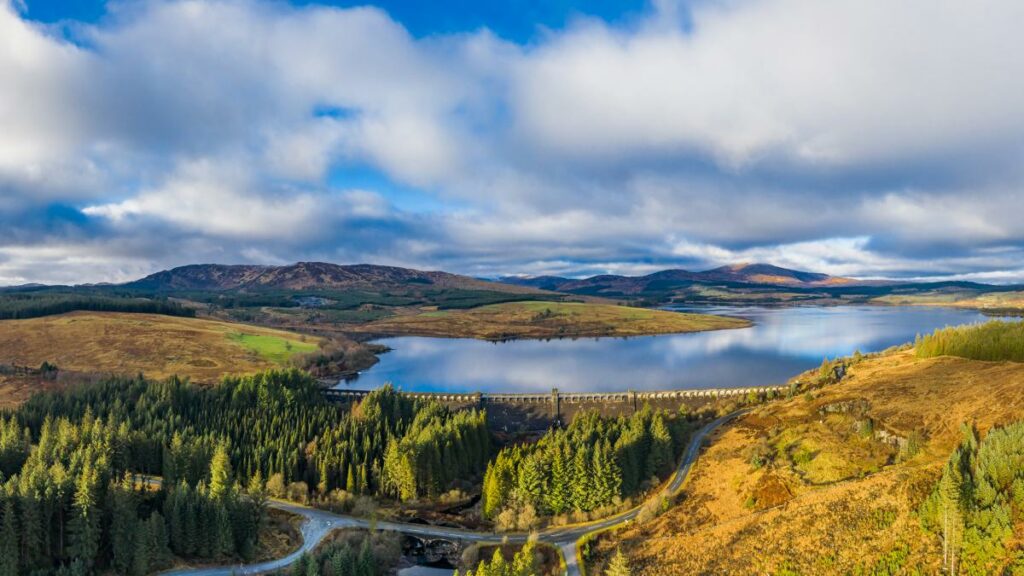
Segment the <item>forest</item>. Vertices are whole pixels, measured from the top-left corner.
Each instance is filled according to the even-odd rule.
[[[54,315],[75,311],[150,313],[176,316],[195,317],[194,310],[164,299],[133,298],[87,294],[44,291],[40,292],[0,292],[0,320],[23,319]]]
[[[646,408],[629,417],[609,418],[591,412],[578,415],[565,429],[551,431],[534,444],[511,446],[500,451],[488,467],[483,484],[483,512],[486,517],[498,519],[498,525],[510,523],[502,515],[557,515],[578,512],[589,512],[616,504],[669,474],[673,469],[677,453],[683,448],[692,423],[685,415],[672,416]],[[520,521],[517,527],[525,529],[529,523]]]
[[[941,542],[943,570],[950,574],[960,573],[970,575],[1024,573],[1024,550],[1014,544],[1014,527],[1024,520],[1024,421],[1004,427],[993,429],[980,441],[974,427],[962,425],[962,440],[948,461],[934,489],[920,507],[919,514],[923,528]]]
[[[287,492],[292,498],[322,497],[332,491],[410,498],[437,493],[457,478],[479,477],[489,457],[490,443],[483,411],[451,412],[437,404],[409,401],[390,388],[380,389],[353,406],[332,405],[323,400],[316,381],[303,371],[270,371],[250,376],[225,379],[219,387],[200,387],[173,377],[163,382],[117,377],[60,391],[37,394],[16,410],[0,417],[0,576],[44,572],[86,574],[111,568],[122,574],[144,574],[167,565],[173,557],[207,559],[252,558],[268,491]],[[138,473],[163,476],[159,485],[139,480]]]
[[[995,320],[983,324],[942,328],[929,335],[918,337],[915,342],[916,355],[920,358],[928,358],[946,355],[986,361],[1009,361],[1024,362],[1024,322],[1011,322]]]
[[[193,484],[186,481],[156,489],[132,475],[132,435],[126,422],[112,418],[96,418],[88,411],[79,420],[47,416],[38,429],[24,428],[18,415],[0,418],[0,457],[4,482],[0,488],[0,575],[39,574],[83,575],[112,569],[118,573],[139,576],[169,566],[173,555],[196,559],[252,558],[265,509],[260,479],[252,481],[250,494],[243,496],[234,479],[224,445],[220,444],[207,464],[210,474]]]
[[[285,485],[306,495],[323,496],[338,488],[353,494],[394,495],[409,498],[436,494],[455,478],[470,478],[484,470],[491,448],[485,413],[476,410],[453,412],[435,403],[409,400],[390,387],[380,388],[352,407],[332,404],[322,398],[318,382],[307,373],[293,370],[272,370],[250,376],[225,378],[218,387],[201,387],[176,378],[155,382],[142,379],[114,378],[60,392],[35,395],[19,409],[19,417],[34,431],[50,413],[77,419],[87,414],[131,423],[129,449],[134,471],[162,475],[167,483],[183,479],[193,485],[207,473],[207,463],[219,442],[227,442],[231,464],[244,482],[258,473],[273,486]],[[402,457],[384,461],[392,442],[399,444]],[[456,463],[441,467],[440,458],[454,453],[460,455],[445,461]]]

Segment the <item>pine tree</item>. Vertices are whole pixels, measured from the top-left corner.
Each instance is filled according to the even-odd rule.
[[[542,496],[545,491],[545,471],[541,462],[537,455],[530,455],[524,459],[520,466],[517,489],[520,500],[524,503],[538,507],[542,505]]]
[[[46,559],[46,539],[50,534],[43,525],[42,496],[35,491],[25,477],[20,483],[20,496],[21,520],[19,528],[21,543],[20,557],[23,567],[33,568],[40,567]]]
[[[496,576],[507,576],[509,569],[508,564],[503,555],[500,547],[495,550],[491,562],[488,568],[489,574],[492,574]]]
[[[15,515],[15,509],[12,500],[8,498],[4,504],[2,524],[0,528],[0,576],[18,576],[19,555],[18,532]]]
[[[209,491],[210,497],[216,500],[224,498],[228,494],[232,486],[231,474],[232,475],[230,459],[228,453],[227,447],[225,443],[219,443],[214,453],[210,463],[210,474]]]
[[[661,477],[669,472],[672,461],[672,441],[670,432],[660,413],[655,415],[651,425],[651,441],[646,464],[646,473],[648,477]]]
[[[359,553],[357,574],[360,576],[376,576],[377,572],[376,563],[370,543],[370,537],[364,537]]]
[[[546,507],[554,514],[561,514],[569,510],[570,506],[571,493],[569,485],[570,477],[570,467],[566,457],[564,449],[560,446],[556,446],[552,453],[550,483],[546,496]]]
[[[149,523],[144,521],[139,521],[134,532],[134,548],[132,557],[130,574],[133,576],[144,576],[148,573],[150,564],[150,553],[152,536],[150,530],[151,527]]]
[[[137,514],[130,473],[126,472],[120,484],[113,487],[108,500],[111,510],[110,542],[113,555],[112,564],[115,570],[121,574],[127,574],[132,566],[132,560],[136,552],[135,534],[136,530]]]
[[[511,572],[511,576],[534,576],[539,573],[539,569],[535,555],[535,543],[531,538],[514,556]]]
[[[90,570],[96,561],[100,539],[100,515],[96,507],[96,489],[98,482],[97,473],[91,462],[87,460],[76,482],[76,487],[73,500],[73,516],[69,525],[70,537],[70,543],[69,552],[72,559],[80,560],[85,570]]]
[[[148,530],[150,538],[149,557],[151,568],[162,568],[171,562],[171,554],[166,523],[162,515],[158,512],[154,512],[151,516],[148,521],[149,526]]]
[[[626,558],[619,549],[613,557],[609,564],[609,565],[605,572],[605,576],[631,576],[632,573]]]
[[[573,470],[571,487],[573,508],[578,510],[589,511],[593,509],[593,477],[592,460],[589,449],[582,447],[577,447],[573,463]]]
[[[963,520],[960,503],[961,487],[961,475],[956,466],[950,463],[947,467],[940,481],[939,490],[939,509],[943,549],[943,566],[947,567],[948,573],[955,574],[962,540],[963,526]]]

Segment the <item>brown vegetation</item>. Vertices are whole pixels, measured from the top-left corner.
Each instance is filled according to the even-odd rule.
[[[690,314],[603,304],[542,302],[512,302],[478,307],[466,310],[432,310],[413,315],[397,316],[359,326],[355,330],[373,333],[397,335],[417,335],[443,337],[468,337],[491,340],[522,338],[592,337],[601,336],[634,336],[748,327],[750,322],[741,319],[703,314]]]
[[[215,382],[226,374],[251,373],[280,365],[280,354],[264,355],[274,350],[269,344],[280,343],[296,353],[317,343],[319,339],[288,332],[211,320],[144,314],[78,312],[26,320],[0,321],[0,363],[35,367],[49,361],[62,369],[82,372],[131,374],[142,373],[155,378],[164,378],[175,374],[202,382]]]
[[[696,464],[681,504],[657,519],[602,538],[595,546],[595,565],[602,566],[621,545],[639,573],[654,575],[728,573],[845,574],[871,570],[882,563],[937,571],[941,553],[938,542],[923,532],[913,512],[929,493],[943,464],[959,440],[961,422],[974,422],[982,433],[995,426],[1024,418],[1024,364],[980,362],[956,358],[916,359],[910,351],[860,361],[842,382],[762,407],[719,432]]]

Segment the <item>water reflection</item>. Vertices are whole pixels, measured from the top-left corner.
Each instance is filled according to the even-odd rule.
[[[451,576],[455,569],[446,569],[421,566],[409,566],[411,567],[402,568],[397,571],[398,576]]]
[[[477,340],[406,337],[385,340],[393,351],[381,357],[381,362],[351,383],[342,383],[338,387],[373,388],[390,381],[406,390],[466,392],[477,391],[548,391],[554,386],[563,391],[604,391],[722,387],[781,383],[795,374],[819,364],[822,358],[879,350],[914,339],[915,334],[928,332],[943,326],[985,321],[980,313],[964,310],[916,307],[846,307],[810,308],[704,307],[698,311],[745,317],[756,323],[751,328],[703,333],[617,339],[613,338],[492,343]]]

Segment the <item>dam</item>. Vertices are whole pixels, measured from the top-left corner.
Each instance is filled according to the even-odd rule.
[[[747,387],[649,391],[601,392],[560,392],[556,387],[549,393],[468,393],[398,392],[409,399],[439,402],[453,409],[487,409],[489,426],[496,431],[513,432],[540,430],[570,422],[579,412],[594,411],[609,417],[627,416],[647,406],[657,410],[677,411],[684,407],[695,410],[711,406],[721,401],[753,399],[763,400],[782,396],[789,390],[787,386]],[[370,393],[370,390],[358,390],[330,388],[323,390],[324,397],[333,402],[344,403],[357,402]]]

